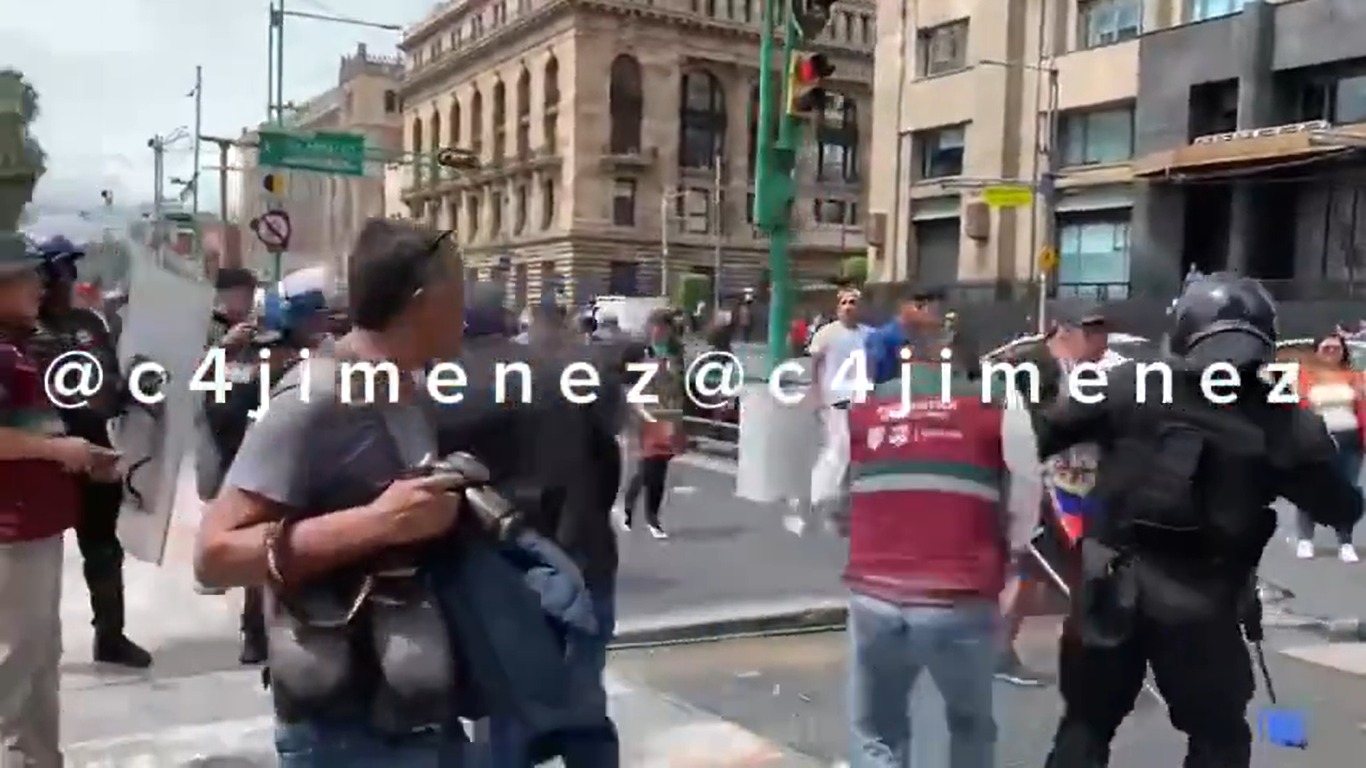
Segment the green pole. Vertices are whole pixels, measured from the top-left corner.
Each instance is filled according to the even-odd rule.
[[[275,38],[275,58],[276,62],[275,71],[276,82],[275,93],[276,101],[275,110],[276,124],[282,126],[284,122],[285,104],[283,93],[284,80],[283,75],[284,51],[285,4],[283,0],[278,0],[278,9],[275,16],[276,33]]]
[[[795,124],[786,114],[786,108],[775,110],[775,102],[786,105],[786,74],[790,67],[796,35],[789,11],[785,29],[780,64],[776,71],[783,81],[774,84],[774,36],[777,31],[776,7],[781,0],[764,0],[762,9],[759,89],[760,105],[756,176],[755,221],[769,237],[770,304],[768,326],[768,360],[770,371],[789,356],[787,329],[791,321],[792,275],[790,252],[790,212],[793,192],[792,173],[795,166]],[[775,145],[772,128],[778,120],[778,138]]]

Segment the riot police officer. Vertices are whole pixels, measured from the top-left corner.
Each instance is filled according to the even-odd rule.
[[[99,359],[105,373],[103,390],[86,406],[60,411],[68,433],[105,447],[112,446],[106,422],[118,414],[122,385],[114,341],[104,320],[95,311],[73,306],[72,295],[77,275],[75,263],[85,253],[65,237],[58,236],[39,245],[44,261],[45,294],[33,346],[44,366],[64,353],[81,350]],[[117,518],[122,501],[122,483],[82,480],[82,513],[76,528],[94,620],[94,660],[135,668],[146,668],[152,664],[151,655],[124,635],[125,614],[123,572],[124,553],[117,536]]]
[[[1167,361],[1173,372],[1169,403],[1154,373],[1145,374],[1146,398],[1139,402],[1139,368],[1130,363],[1110,371],[1104,399],[1092,405],[1065,398],[1033,414],[1041,459],[1083,442],[1101,446],[1095,493],[1105,511],[1081,542],[1081,571],[1060,648],[1059,682],[1065,708],[1047,765],[1051,768],[1102,768],[1108,764],[1111,740],[1139,694],[1149,666],[1176,728],[1188,736],[1187,768],[1236,768],[1250,765],[1251,734],[1244,713],[1255,687],[1241,611],[1263,550],[1277,524],[1270,502],[1284,496],[1322,525],[1348,524],[1362,515],[1362,496],[1354,481],[1338,472],[1332,441],[1320,420],[1298,407],[1270,402],[1271,386],[1257,374],[1274,356],[1277,329],[1275,301],[1251,278],[1220,273],[1189,281],[1171,309]],[[1207,370],[1218,364],[1237,372],[1238,385],[1211,387]]]

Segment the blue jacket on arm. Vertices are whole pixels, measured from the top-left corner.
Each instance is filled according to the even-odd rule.
[[[896,378],[899,365],[899,352],[909,342],[899,322],[892,321],[871,332],[865,340],[865,351],[867,359],[867,369],[873,385],[885,383]]]

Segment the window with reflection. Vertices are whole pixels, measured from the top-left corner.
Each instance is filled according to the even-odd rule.
[[[441,144],[442,137],[441,114],[434,109],[430,120],[431,124],[429,154],[426,160],[430,168],[430,179],[435,180],[441,177],[443,170],[437,159]]]
[[[504,84],[500,79],[495,82],[492,94],[492,109],[493,157],[495,161],[500,160],[506,156],[506,89]]]
[[[516,143],[515,151],[518,157],[525,157],[529,154],[530,134],[530,102],[531,98],[530,73],[524,66],[518,76],[516,95],[517,124],[516,129]]]
[[[1248,0],[1187,0],[1189,20],[1193,22],[1217,18],[1240,12]]]
[[[1131,159],[1134,151],[1134,110],[1132,104],[1123,107],[1063,114],[1059,127],[1063,166],[1074,166],[1116,163]]]
[[[726,114],[724,102],[724,91],[718,79],[707,71],[694,71],[684,75],[682,79],[682,99],[680,119],[680,134],[679,165],[684,168],[712,168],[724,149]]]
[[[1122,210],[1060,215],[1058,221],[1059,263],[1057,274],[1058,293],[1062,296],[1078,296],[1096,299],[1117,299],[1127,297],[1130,277],[1130,211]]]
[[[482,157],[484,129],[483,110],[483,97],[477,86],[472,95],[470,108],[471,116],[471,128],[470,149],[476,157]]]
[[[1093,48],[1135,38],[1142,32],[1143,0],[1082,0],[1078,6],[1078,24],[1077,47],[1081,49]]]
[[[962,175],[965,143],[965,126],[959,125],[917,132],[912,139],[919,156],[918,178],[924,180],[958,176]]]
[[[453,101],[449,109],[448,116],[448,122],[449,146],[453,148],[460,148],[462,143],[461,105],[458,96],[453,96]]]
[[[609,97],[610,126],[609,148],[613,154],[627,154],[638,153],[641,149],[641,130],[643,114],[643,97],[641,83],[641,71],[639,63],[634,57],[623,54],[615,58],[610,68]]]
[[[1366,75],[1344,78],[1337,81],[1334,88],[1334,104],[1332,121],[1336,123],[1353,123],[1366,122]]]
[[[543,132],[546,152],[550,154],[557,153],[558,112],[560,103],[559,74],[559,66],[557,58],[552,55],[546,64],[544,70]]]
[[[817,180],[851,182],[858,181],[858,129],[857,108],[854,99],[843,95],[831,93],[829,97],[839,103],[833,110],[829,108],[816,127],[817,146]]]
[[[419,117],[414,119],[411,129],[411,138],[409,149],[411,155],[414,183],[420,185],[424,178],[425,164],[421,157],[425,150],[423,124],[422,119]]]

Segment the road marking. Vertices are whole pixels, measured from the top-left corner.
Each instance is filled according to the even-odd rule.
[[[1294,647],[1281,650],[1286,655],[1310,663],[1327,667],[1352,674],[1366,676],[1366,643],[1323,643],[1315,645]]]

